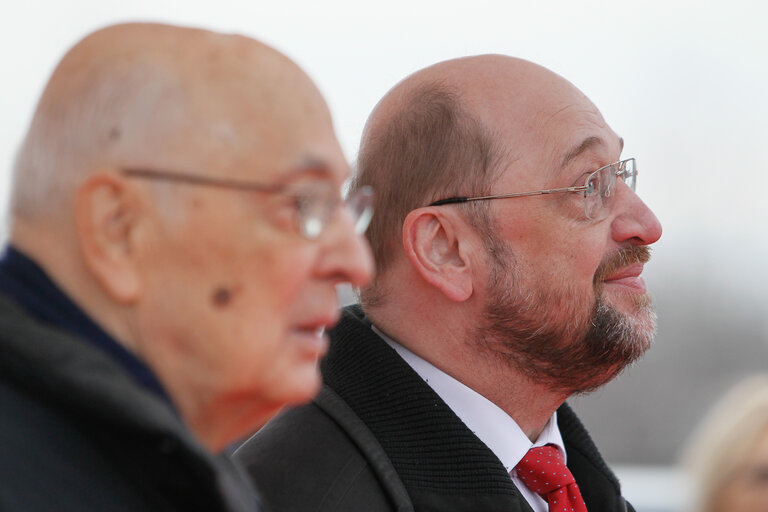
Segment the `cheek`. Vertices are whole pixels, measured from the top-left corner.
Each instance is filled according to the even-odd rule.
[[[314,276],[316,256],[312,247],[284,243],[280,244],[267,244],[236,256],[207,262],[213,267],[213,271],[200,270],[197,278],[190,278],[201,282],[196,287],[196,301],[200,302],[203,310],[200,321],[208,320],[211,335],[231,348],[232,353],[242,352],[244,358],[261,367],[259,371],[267,371],[268,367],[260,364],[285,355],[290,356],[291,345],[290,341],[291,329],[296,322],[301,320],[296,311],[296,305],[304,302]],[[238,365],[236,359],[229,364]],[[194,274],[195,269],[190,269],[190,273]]]
[[[206,224],[204,219],[199,219],[201,229],[172,232],[163,241],[166,247],[160,247],[164,257],[158,258],[165,268],[159,274],[159,279],[165,279],[169,273],[176,273],[179,280],[183,280],[190,296],[186,299],[199,301],[213,312],[225,316],[229,313],[243,314],[245,318],[262,317],[266,319],[280,307],[290,303],[300,291],[301,285],[309,279],[316,259],[316,251],[312,244],[293,236],[289,236],[262,222],[250,222],[245,225],[219,222]],[[240,218],[246,215],[242,212],[238,212]]]
[[[211,317],[217,325],[219,332],[227,333],[236,349],[250,347],[251,355],[267,373],[272,365],[276,367],[293,360],[295,347],[291,337],[295,325],[303,319],[298,308],[308,300],[314,278],[316,255],[312,247],[291,247],[284,244],[264,251],[253,251],[249,257],[224,265],[226,277],[210,284],[207,293],[207,302]],[[283,363],[280,358],[287,359]]]
[[[526,222],[509,223],[503,234],[510,245],[514,253],[525,257],[529,262],[534,274],[547,281],[555,283],[567,280],[569,285],[584,286],[591,286],[596,271],[605,253],[608,236],[602,223],[590,224],[565,216],[555,204],[549,207],[537,210],[527,217]]]
[[[315,277],[317,261],[317,249],[309,244],[293,245],[282,244],[265,251],[255,252],[252,256],[245,259],[238,273],[242,280],[243,285],[249,288],[255,294],[254,301],[272,304],[273,307],[288,310],[299,300]]]
[[[263,398],[270,402],[284,404],[298,404],[308,401],[318,392],[322,382],[319,370],[319,360],[305,357],[294,345],[283,345],[278,355],[272,359],[271,364],[263,366],[263,372],[260,373],[256,387]]]
[[[316,392],[320,381],[314,357],[308,356],[294,328],[313,307],[322,286],[317,285],[319,249],[317,245],[264,226],[233,224],[230,217],[227,222],[214,211],[207,218],[195,216],[183,225],[171,224],[152,233],[141,248],[142,296],[138,305],[136,328],[142,348],[147,357],[194,381],[198,389],[212,397],[240,400],[265,400],[275,404],[305,401]]]
[[[211,367],[226,373],[228,367],[233,371],[230,377],[242,379],[245,372],[280,354],[288,326],[294,320],[292,308],[299,303],[312,279],[317,257],[316,247],[304,241],[266,230],[250,229],[238,232],[219,224],[219,229],[171,230],[160,234],[152,247],[146,250],[143,263],[145,291],[142,307],[144,320],[142,329],[148,337],[162,336],[175,345],[176,349],[203,363],[209,359]]]
[[[529,254],[531,271],[543,283],[550,283],[550,286],[565,286],[577,289],[593,289],[595,275],[603,256],[604,245],[587,239],[571,238],[542,240],[534,246],[533,251]]]

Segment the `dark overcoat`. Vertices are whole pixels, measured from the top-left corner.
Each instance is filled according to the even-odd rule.
[[[429,386],[364,322],[359,307],[345,310],[341,323],[331,332],[331,348],[322,366],[325,383],[314,403],[283,412],[244,444],[235,454],[253,478],[266,505],[276,512],[391,512],[531,512],[530,507],[515,486],[501,462],[463,423]],[[604,462],[587,432],[571,409],[564,404],[558,411],[558,423],[566,448],[568,465],[575,477],[590,512],[623,512],[631,509],[622,497],[617,479]]]
[[[43,324],[20,310],[5,297],[0,296],[0,510],[30,512],[43,511],[72,512],[207,511],[250,512],[259,510],[258,501],[246,475],[225,456],[212,456],[196,441],[169,404],[141,386],[114,361],[92,345]]]

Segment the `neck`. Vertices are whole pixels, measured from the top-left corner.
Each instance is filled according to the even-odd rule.
[[[567,397],[552,391],[521,374],[506,361],[493,354],[478,351],[477,340],[473,339],[448,351],[436,352],[428,361],[438,368],[485,397],[509,415],[532,442],[536,441],[554,413]],[[438,357],[447,352],[451,352],[450,357]]]
[[[375,326],[409,350],[439,369],[485,397],[504,411],[516,422],[531,441],[536,441],[554,412],[568,397],[561,392],[555,392],[523,375],[506,360],[496,354],[484,350],[467,325],[471,325],[471,318],[465,318],[458,309],[436,319],[437,312],[441,308],[433,307],[428,311],[420,311],[418,306],[412,305],[395,309],[388,304],[383,308],[366,309],[366,314]],[[429,300],[422,303],[433,305]]]
[[[65,226],[47,224],[39,225],[27,222],[22,219],[15,219],[11,231],[10,243],[40,266],[51,280],[90,318],[115,340],[128,350],[138,355],[133,342],[134,337],[129,325],[129,309],[115,302],[104,293],[82,260],[75,233]]]
[[[250,382],[240,383],[236,387],[218,374],[214,375],[210,366],[211,362],[196,355],[177,342],[177,338],[167,333],[143,331],[138,344],[143,348],[144,359],[158,377],[184,422],[200,443],[212,453],[222,452],[231,444],[253,433],[277,413],[283,404],[268,395],[253,390]]]
[[[282,404],[271,403],[238,397],[219,398],[214,400],[207,398],[204,393],[191,393],[189,387],[166,384],[169,388],[175,404],[179,410],[184,422],[202,445],[206,447],[211,453],[221,453],[233,443],[244,438],[256,431],[262,426],[280,410]]]

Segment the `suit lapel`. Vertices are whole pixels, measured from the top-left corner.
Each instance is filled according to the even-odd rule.
[[[391,463],[412,501],[415,510],[467,512],[489,511],[510,512],[531,512],[500,461],[463,423],[429,386],[382,340],[360,319],[362,313],[357,308],[345,311],[341,322],[331,333],[331,348],[322,365],[325,382],[349,407],[372,434]]]
[[[362,450],[369,459],[394,501],[404,503],[397,490],[405,488],[415,511],[464,512],[494,511],[505,512],[533,512],[496,456],[464,424],[428,385],[382,340],[362,320],[362,311],[355,307],[345,310],[341,323],[331,332],[331,349],[322,364],[323,375],[327,386],[348,411],[335,419],[349,431],[365,432]],[[618,481],[600,456],[588,433],[568,405],[564,404],[558,411],[558,424],[566,446],[569,467],[575,476],[590,511],[623,510]]]

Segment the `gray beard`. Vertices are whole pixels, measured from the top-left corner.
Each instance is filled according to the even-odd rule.
[[[495,266],[489,285],[490,299],[486,305],[483,325],[477,330],[475,340],[494,355],[502,358],[518,372],[553,391],[567,395],[592,391],[616,377],[622,370],[642,356],[653,342],[656,320],[649,296],[644,294],[635,298],[633,314],[622,313],[602,299],[602,286],[595,285],[595,301],[590,305],[579,304],[578,296],[572,289],[558,294],[545,294],[537,291],[526,294],[514,293],[516,280],[508,271]],[[647,258],[647,248],[644,253],[632,249],[618,256],[623,263],[634,258]]]

